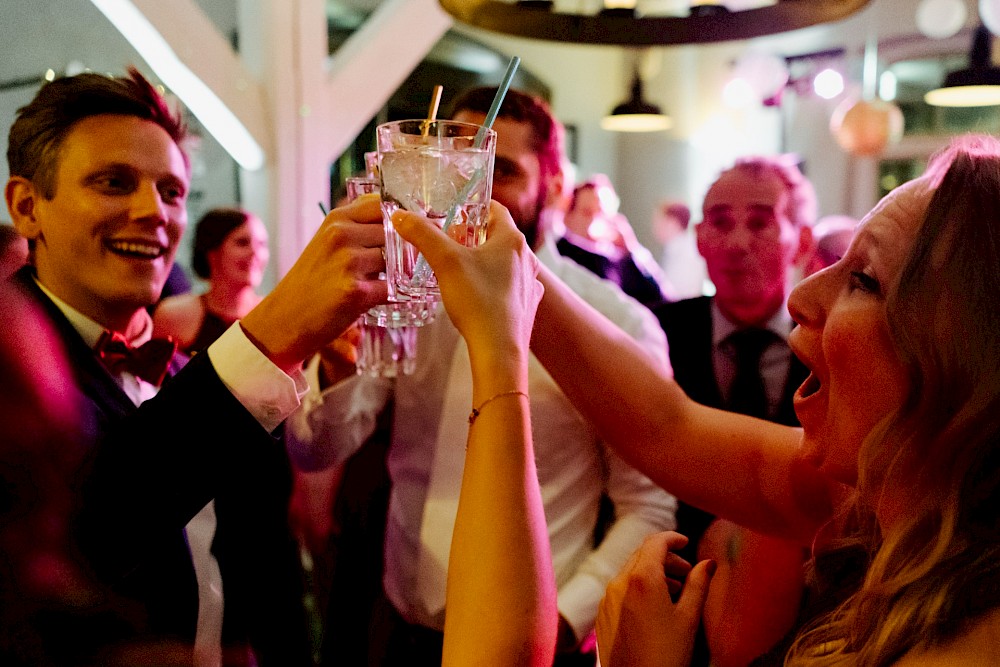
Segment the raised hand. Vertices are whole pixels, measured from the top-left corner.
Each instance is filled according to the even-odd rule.
[[[367,195],[330,212],[291,269],[264,300],[242,320],[242,325],[249,338],[277,365],[287,370],[297,365],[345,331],[363,312],[387,299],[386,283],[377,276],[386,268],[383,256],[384,233],[378,195]]]
[[[361,340],[360,326],[356,322],[350,326],[334,340],[319,350],[320,361],[320,390],[333,385],[348,377],[356,375],[356,366],[359,355],[358,350]]]
[[[685,546],[688,538],[675,532],[669,531],[649,536],[608,586],[600,605],[596,626],[601,667],[668,667],[672,666],[685,667],[690,664],[695,636],[701,617],[715,565],[714,561],[702,561],[693,567],[671,551]]]
[[[544,290],[536,278],[538,269],[537,259],[528,247],[523,236],[516,228],[507,210],[496,202],[492,202],[486,242],[478,248],[467,248],[450,238],[432,222],[419,215],[402,211],[395,213],[392,221],[401,236],[416,246],[425,257],[437,276],[444,304],[452,321],[469,344],[470,351],[488,349],[504,354],[511,345],[526,353],[536,308]]]

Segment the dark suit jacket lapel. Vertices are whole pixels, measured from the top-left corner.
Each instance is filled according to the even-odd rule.
[[[111,413],[116,417],[121,417],[135,410],[134,404],[100,362],[93,350],[87,346],[76,330],[59,309],[35,283],[33,267],[26,266],[16,273],[14,280],[32,296],[48,317],[64,345],[80,390],[98,407]]]
[[[717,385],[713,365],[711,303],[710,297],[699,297],[663,304],[653,309],[668,338],[670,358],[676,380],[688,396],[697,402],[712,407],[722,407],[722,399]]]
[[[723,407],[721,395],[717,385],[713,366],[711,297],[698,297],[665,304],[653,310],[667,335],[670,348],[670,357],[677,382],[693,400],[711,407]],[[809,372],[793,353],[782,398],[772,421],[787,425],[799,425],[792,404],[792,397]]]

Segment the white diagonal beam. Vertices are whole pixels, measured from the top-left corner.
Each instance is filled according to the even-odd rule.
[[[452,24],[452,19],[435,0],[384,0],[365,22],[337,51],[330,60],[327,87],[328,102],[326,106],[331,134],[328,150],[330,160],[336,159],[352,142],[360,131],[384,105]]]
[[[266,160],[273,150],[272,132],[266,113],[263,90],[259,82],[247,69],[227,38],[221,34],[211,20],[194,0],[131,0],[170,46],[180,61],[190,69],[208,88],[212,90],[245,127],[264,152]]]

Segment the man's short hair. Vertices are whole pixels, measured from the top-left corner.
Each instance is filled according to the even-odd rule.
[[[547,182],[560,173],[564,154],[564,130],[560,122],[554,117],[548,104],[540,98],[518,90],[509,89],[497,114],[500,118],[529,124],[532,129],[534,150],[539,160],[543,181]],[[451,113],[452,117],[461,111],[467,111],[487,114],[497,93],[497,87],[477,87],[469,90],[460,95],[452,104]]]
[[[186,127],[179,115],[171,111],[162,95],[134,68],[129,68],[127,77],[116,77],[93,73],[86,73],[58,78],[43,85],[31,102],[18,110],[16,119],[9,132],[7,158],[10,175],[24,177],[38,185],[46,199],[55,196],[55,181],[59,151],[65,138],[76,123],[86,118],[105,114],[131,116],[151,121],[163,128],[179,147],[187,162],[188,158],[182,144],[186,136]]]
[[[815,189],[811,183],[803,174],[795,162],[786,154],[776,156],[755,156],[738,158],[732,167],[720,174],[720,178],[727,173],[740,172],[759,178],[767,174],[775,175],[784,185],[789,195],[789,218],[796,227],[811,226],[815,223],[817,214],[817,205]]]

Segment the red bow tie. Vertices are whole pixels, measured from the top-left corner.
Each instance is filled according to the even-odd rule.
[[[95,351],[110,373],[116,374],[126,371],[155,386],[159,386],[163,380],[170,362],[178,345],[170,338],[154,338],[137,347],[132,347],[120,332],[105,331],[96,344]]]

